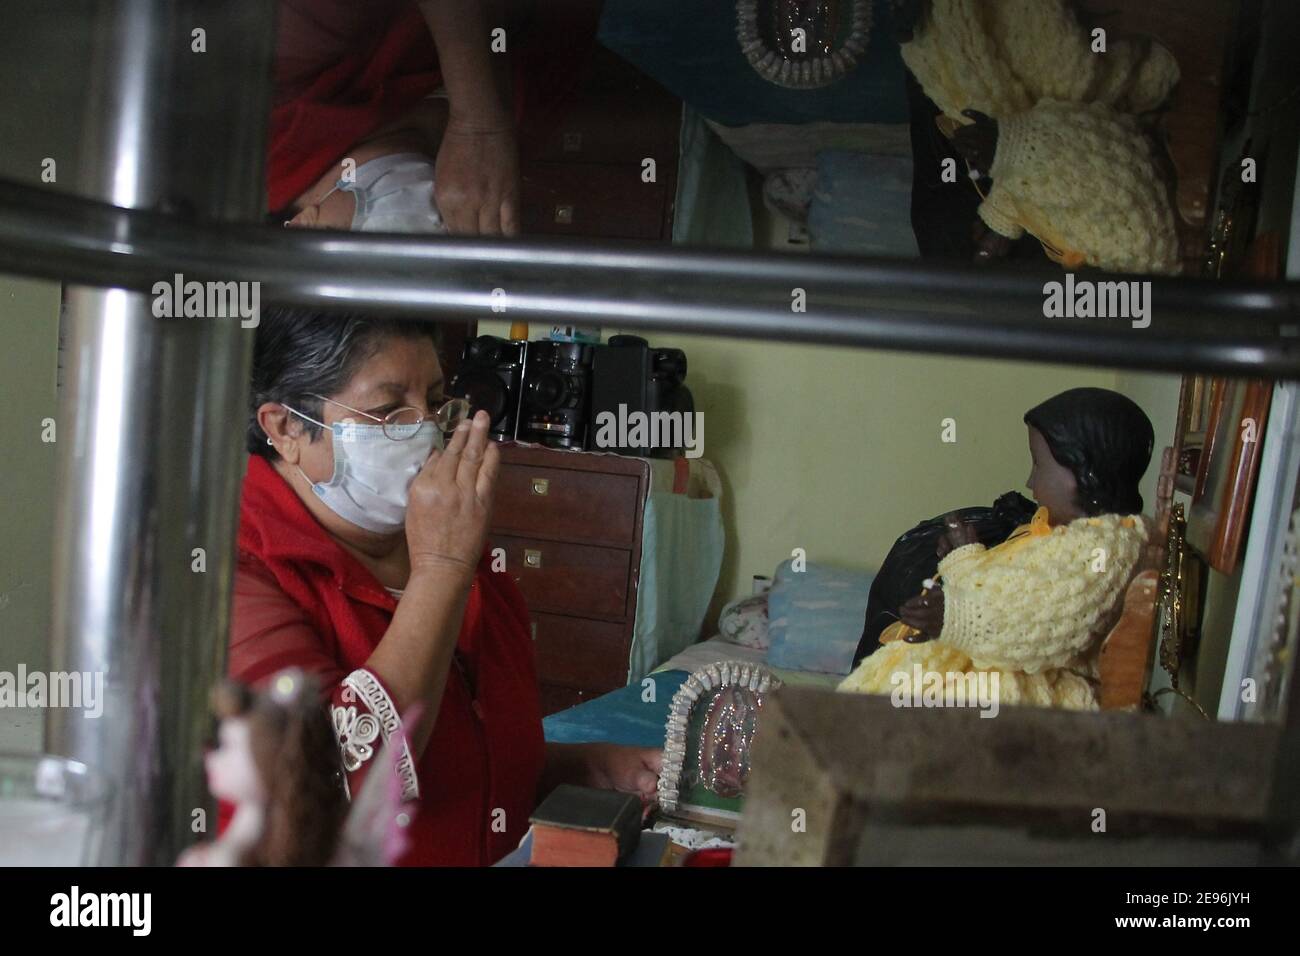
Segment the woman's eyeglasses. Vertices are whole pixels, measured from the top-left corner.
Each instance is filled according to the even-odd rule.
[[[414,436],[421,424],[427,420],[431,421],[444,433],[453,431],[470,416],[471,406],[466,398],[451,398],[431,413],[412,406],[398,408],[382,418],[320,395],[308,393],[314,398],[336,405],[381,424],[385,436],[394,441],[404,441]]]

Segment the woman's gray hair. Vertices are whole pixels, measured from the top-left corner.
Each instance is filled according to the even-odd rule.
[[[267,402],[284,403],[313,418],[323,420],[322,402],[311,394],[330,396],[343,392],[361,364],[374,355],[388,338],[428,338],[438,349],[440,340],[438,324],[419,320],[375,318],[351,313],[331,313],[299,308],[271,307],[264,309],[257,329],[249,398],[246,444],[249,452],[272,460],[278,456],[257,420],[258,409]],[[302,422],[313,442],[321,430],[318,425]]]

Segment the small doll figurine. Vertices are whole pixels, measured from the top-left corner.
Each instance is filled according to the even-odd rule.
[[[1182,269],[1167,154],[1149,127],[1150,114],[1165,102],[1180,77],[1177,61],[1168,49],[1148,37],[1113,38],[1101,53],[1094,32],[1082,24],[1070,0],[892,0],[894,28],[904,62],[941,113],[937,124],[969,166],[982,200],[972,232],[977,263],[1004,257],[1026,232],[1039,239],[1048,257],[1071,271],[1087,266],[1108,271],[1175,274]]]
[[[236,808],[229,824],[217,840],[186,849],[177,862],[181,866],[300,866],[389,864],[404,850],[403,830],[411,814],[400,806],[400,783],[386,748],[350,811],[337,742],[314,680],[300,671],[286,670],[274,676],[266,690],[259,693],[233,682],[225,682],[213,693],[213,709],[219,719],[218,744],[204,759],[210,793]]]

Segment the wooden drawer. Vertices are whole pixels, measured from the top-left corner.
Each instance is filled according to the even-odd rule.
[[[507,570],[517,582],[530,610],[592,618],[622,620],[627,612],[631,551],[512,536],[495,533],[491,537],[491,545],[505,550]]]
[[[631,476],[502,463],[497,485],[493,530],[530,537],[535,536],[624,548],[634,547],[638,508],[638,478]]]
[[[627,629],[624,625],[535,612],[531,617],[539,678],[542,683],[574,688],[595,689],[603,693],[626,684],[628,656]]]
[[[639,169],[645,157],[656,159],[657,179],[662,182],[668,172],[675,172],[679,149],[678,142],[682,109],[669,96],[630,90],[623,94],[591,96],[573,104],[563,119],[521,148],[526,165],[542,162],[617,165]]]
[[[642,183],[640,165],[614,165],[538,163],[527,167],[521,172],[521,219],[524,233],[652,240],[663,239],[671,198],[666,187],[661,165],[657,183]]]
[[[563,162],[639,164],[644,157],[656,157],[661,171],[676,166],[682,109],[681,101],[612,52],[599,47],[593,53],[584,82],[558,114],[552,117],[543,129],[529,128],[534,135],[520,139],[520,153],[525,162],[540,160]]]
[[[576,689],[563,686],[542,683],[540,687],[540,694],[542,713],[544,717],[554,713],[559,712],[600,696],[600,692],[588,689]]]

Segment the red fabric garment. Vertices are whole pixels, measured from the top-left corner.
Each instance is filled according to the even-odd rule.
[[[492,572],[486,556],[476,572],[458,642],[459,667],[453,666],[429,743],[416,763],[420,794],[408,851],[401,865],[487,865],[514,849],[527,829],[545,760],[538,684],[525,604],[509,574]],[[329,536],[272,466],[260,456],[251,456],[243,486],[238,544],[239,554],[228,668],[231,677],[256,685],[286,666],[300,667],[320,677],[334,704],[352,699],[339,682],[363,666],[389,625],[397,602],[371,574]],[[349,777],[355,795],[360,773]]]
[[[280,0],[274,88],[267,169],[268,209],[279,212],[300,196],[361,140],[398,118],[441,85],[436,48],[415,0]],[[534,143],[549,130],[585,71],[593,50],[601,7],[597,2],[546,4],[518,4],[521,24],[509,31],[514,93],[514,110],[521,146]]]
[[[276,58],[276,92],[271,116],[267,168],[268,207],[280,211],[308,189],[353,146],[379,128],[403,115],[442,83],[435,46],[423,16],[413,0],[358,3],[354,0],[280,0],[280,22]]]

